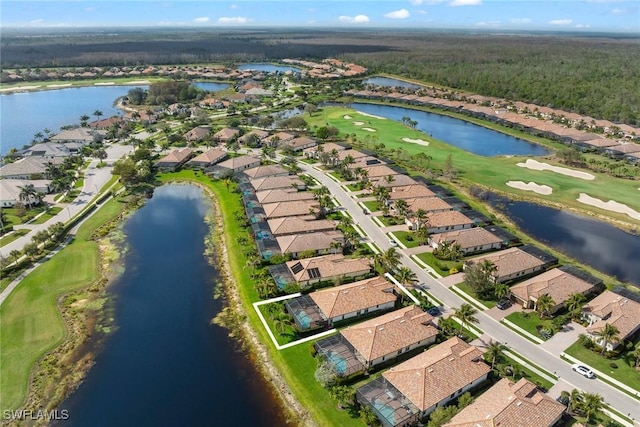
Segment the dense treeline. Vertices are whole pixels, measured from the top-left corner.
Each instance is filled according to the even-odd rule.
[[[386,72],[484,95],[524,101],[629,124],[640,124],[640,38],[622,37],[552,35],[501,35],[422,31],[356,30],[342,31],[268,30],[213,30],[209,31],[180,29],[118,32],[57,34],[28,37],[23,34],[5,33],[1,41],[2,56],[0,60],[3,69],[13,68],[65,66],[100,66],[201,63],[229,63],[233,62],[275,60],[287,57],[312,59],[336,57],[353,61],[366,66],[373,72]]]

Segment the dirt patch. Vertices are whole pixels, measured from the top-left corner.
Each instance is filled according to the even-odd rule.
[[[604,201],[590,196],[585,193],[580,193],[580,194],[577,200],[582,203],[602,209],[614,212],[619,213],[625,214],[632,218],[636,220],[640,220],[640,212],[633,209],[624,204],[611,200],[604,202]]]
[[[517,166],[539,171],[547,170],[564,175],[585,180],[594,180],[595,176],[589,173],[568,168],[555,166],[545,163],[541,162],[531,159],[527,159],[525,163],[517,163]]]
[[[518,189],[528,191],[532,191],[538,194],[544,195],[548,195],[552,194],[552,188],[546,185],[540,185],[534,182],[525,183],[522,181],[509,181],[505,183],[507,186]]]

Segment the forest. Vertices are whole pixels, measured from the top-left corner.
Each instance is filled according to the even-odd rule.
[[[286,30],[281,28],[244,30],[127,30],[77,31],[69,33],[31,34],[5,31],[0,44],[3,54],[0,60],[3,69],[35,67],[98,66],[203,63],[231,64],[246,61],[267,61],[288,58],[320,59],[330,57],[345,59],[368,67],[371,73],[387,73],[484,95],[528,102],[633,125],[640,124],[640,38],[607,34],[503,34],[459,32],[368,30]]]

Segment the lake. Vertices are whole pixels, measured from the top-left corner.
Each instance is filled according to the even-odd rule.
[[[125,425],[148,426],[191,426],[202,425],[229,426],[233,425],[278,426],[285,425],[277,401],[267,393],[265,381],[229,338],[225,329],[209,322],[223,307],[222,301],[212,299],[214,283],[218,280],[216,269],[208,264],[203,256],[204,246],[203,240],[208,230],[203,220],[209,208],[199,187],[184,185],[170,185],[157,188],[152,198],[126,222],[125,231],[129,248],[124,260],[126,272],[108,289],[114,301],[115,330],[107,339],[84,383],[63,404],[61,409],[68,409],[71,418],[63,425],[100,427]]]
[[[277,72],[284,73],[288,71],[299,73],[301,72],[301,69],[296,67],[290,66],[277,65],[265,63],[246,63],[238,66],[237,69],[242,70],[249,70],[260,71],[268,73],[273,73]]]
[[[493,195],[488,200],[492,205],[507,215],[524,232],[537,240],[546,244],[604,273],[616,277],[619,281],[630,282],[640,287],[640,235],[636,235],[625,232],[609,224],[565,211],[526,202],[512,201]]]
[[[204,90],[214,92],[225,90],[231,86],[229,83],[213,82],[193,82],[192,85]]]
[[[362,103],[353,103],[349,106],[356,110],[402,122],[402,117],[408,117],[418,122],[417,129],[428,134],[437,139],[449,144],[481,156],[502,156],[506,155],[529,156],[542,156],[550,153],[545,147],[477,125],[458,119],[442,115],[401,107]]]
[[[0,154],[5,154],[12,148],[22,148],[25,144],[30,144],[35,134],[47,128],[56,133],[60,132],[60,126],[79,124],[81,116],[86,114],[91,117],[90,122],[97,119],[92,115],[95,110],[100,110],[103,114],[102,119],[121,113],[114,105],[114,101],[119,97],[127,94],[130,89],[141,86],[117,86],[96,86],[7,94],[0,95],[0,104],[2,113],[0,117],[0,139],[2,143]]]
[[[424,86],[419,85],[394,78],[382,77],[371,77],[363,80],[363,84],[385,87],[399,87],[413,89],[418,89]]]

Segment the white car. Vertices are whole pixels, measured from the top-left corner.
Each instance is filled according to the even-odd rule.
[[[595,374],[590,369],[585,366],[577,364],[573,364],[575,365],[572,365],[572,369],[576,372],[586,377],[591,379],[595,377]]]
[[[397,242],[393,239],[389,239],[389,243],[392,247],[396,247],[398,246]]]

